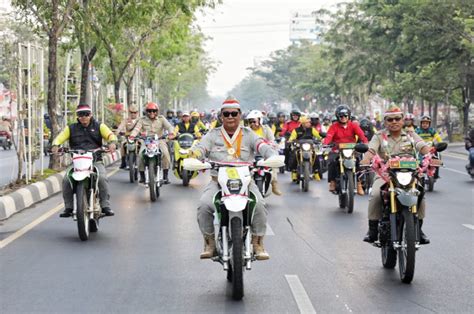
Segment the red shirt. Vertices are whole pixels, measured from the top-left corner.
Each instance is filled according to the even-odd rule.
[[[300,126],[300,122],[298,121],[291,120],[291,121],[286,122],[284,126],[283,127],[282,131],[280,132],[280,136],[284,137],[287,132],[291,133],[293,130]]]
[[[358,124],[353,123],[349,120],[345,128],[338,121],[332,124],[327,132],[327,134],[322,143],[326,145],[333,143],[339,144],[340,143],[356,143],[356,140],[355,136],[358,135],[358,140],[364,143],[368,143],[368,141],[362,130]]]

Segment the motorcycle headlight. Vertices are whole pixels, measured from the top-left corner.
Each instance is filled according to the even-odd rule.
[[[227,188],[230,190],[228,191],[234,194],[239,193],[242,187],[242,181],[239,179],[235,179],[231,180],[228,180],[227,183]]]
[[[187,155],[188,154],[188,150],[184,149],[180,149],[179,152],[179,153],[183,155]]]
[[[311,145],[308,143],[303,143],[302,145],[302,149],[306,151],[309,151],[311,149]]]
[[[399,184],[403,186],[406,186],[410,184],[412,180],[412,173],[410,172],[397,172],[396,174],[396,178]]]
[[[347,158],[351,158],[353,153],[353,149],[343,149],[342,152],[344,157]]]

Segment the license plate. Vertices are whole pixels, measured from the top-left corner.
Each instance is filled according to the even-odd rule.
[[[430,163],[430,166],[437,167],[439,167],[443,165],[443,162],[441,160],[437,159],[432,159]]]

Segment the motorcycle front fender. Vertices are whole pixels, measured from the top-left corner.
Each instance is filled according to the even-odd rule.
[[[353,159],[344,159],[343,163],[345,168],[348,169],[353,169],[355,167],[355,163]]]
[[[222,198],[224,205],[229,212],[230,213],[241,213],[246,207],[248,202],[248,198],[246,196],[236,195],[230,195],[232,196],[227,196]]]
[[[417,204],[418,198],[418,196],[414,193],[411,191],[406,191],[401,189],[397,189],[397,198],[401,205],[402,204],[404,206],[411,207]]]

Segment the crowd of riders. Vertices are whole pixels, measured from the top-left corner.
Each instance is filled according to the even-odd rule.
[[[370,149],[363,159],[361,154],[357,159],[357,171],[361,170],[359,163],[365,164],[370,162],[370,157],[383,152],[383,142],[395,149],[402,149],[396,140],[399,136],[409,145],[413,145],[422,155],[429,152],[429,144],[443,141],[428,115],[423,115],[417,120],[412,113],[405,114],[397,107],[392,107],[384,113],[383,118],[356,117],[347,105],[338,105],[333,112],[312,112],[306,113],[296,109],[289,111],[267,112],[255,109],[248,111],[242,110],[237,100],[228,98],[219,109],[206,112],[197,110],[187,111],[167,109],[163,112],[157,103],[150,102],[145,105],[142,114],[136,105],[129,106],[127,115],[113,133],[105,124],[94,119],[90,106],[82,104],[78,106],[76,111],[77,121],[64,129],[53,142],[53,152],[58,152],[58,146],[69,140],[71,149],[96,149],[101,147],[103,139],[108,142],[110,151],[114,151],[120,137],[131,139],[140,138],[141,134],[156,135],[160,137],[159,148],[163,155],[163,179],[165,184],[169,183],[168,172],[173,165],[171,147],[166,141],[171,141],[181,134],[191,133],[198,143],[191,148],[194,157],[204,154],[217,139],[226,134],[232,139],[236,133],[245,136],[241,145],[247,145],[249,150],[270,157],[278,153],[275,142],[285,138],[287,144],[284,151],[286,169],[290,174],[293,181],[297,180],[297,165],[295,151],[291,149],[293,143],[302,140],[313,140],[327,147],[327,172],[329,191],[335,193],[338,168],[338,160],[337,143],[368,143]],[[212,233],[211,205],[207,199],[200,202],[198,218],[204,237],[205,249],[200,258],[213,257],[215,245]],[[377,231],[376,222],[380,215],[379,209],[380,205],[379,193],[382,182],[375,180],[369,203],[369,230],[364,241],[371,242],[376,241]],[[100,173],[99,187],[101,207],[106,216],[115,215],[110,207],[108,182],[101,158],[97,158],[97,168]],[[256,238],[252,240],[259,259],[268,259],[269,255],[263,247],[264,226],[255,226]],[[60,217],[70,217],[73,211],[71,188],[66,178],[63,185],[65,209]],[[277,172],[273,170],[271,185],[273,194],[279,196],[283,194],[278,185]],[[145,181],[144,165],[143,158],[138,158],[139,183]],[[119,144],[122,155],[120,168],[127,168],[126,152],[123,144]],[[262,207],[258,207],[258,221],[265,222],[266,210],[262,201]],[[227,152],[238,155],[240,147],[235,150],[231,148],[222,152],[223,158],[227,157]],[[357,194],[365,195],[360,181],[357,181]],[[429,243],[429,238],[420,230],[422,244]],[[319,181],[321,172],[313,174],[315,179]],[[138,157],[142,154],[145,147],[142,143]],[[424,216],[424,201],[422,206]]]

